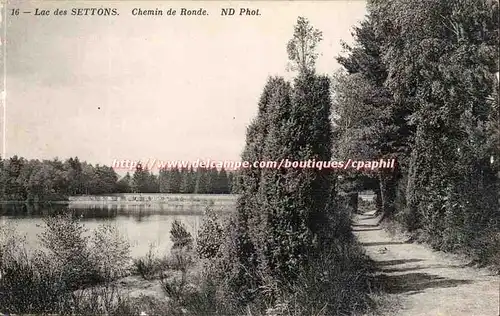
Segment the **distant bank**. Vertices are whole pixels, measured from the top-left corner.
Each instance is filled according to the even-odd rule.
[[[122,194],[92,195],[70,196],[68,199],[70,204],[77,203],[79,204],[84,203],[91,203],[95,204],[96,202],[111,203],[156,203],[173,203],[171,202],[195,204],[199,203],[204,204],[212,202],[216,204],[227,203],[234,203],[238,195],[228,194],[179,194],[157,193],[124,193]]]

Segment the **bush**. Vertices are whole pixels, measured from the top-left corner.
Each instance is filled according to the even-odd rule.
[[[496,273],[500,274],[500,231],[491,229],[486,229],[486,231],[481,233],[481,235],[474,240],[469,247],[471,252],[470,256],[475,259],[475,261],[481,265],[486,266],[491,266],[496,272]]]
[[[172,249],[182,249],[191,250],[193,245],[193,239],[191,235],[186,229],[184,225],[179,221],[178,220],[174,220],[170,233],[171,235],[171,239],[173,243],[173,245]]]
[[[104,315],[121,316],[126,315],[135,316],[144,313],[147,315],[160,315],[169,314],[168,303],[163,300],[158,299],[154,297],[149,297],[142,295],[136,298],[131,297],[120,292],[115,284],[110,283],[103,286],[95,287],[80,291],[73,295],[71,311],[71,315]]]
[[[188,286],[187,276],[187,272],[184,270],[179,273],[161,273],[160,281],[162,289],[165,293],[175,304],[182,305],[184,296]]]
[[[189,278],[188,275],[176,274],[162,280],[162,287],[169,297],[174,297],[175,299],[169,300],[169,315],[175,316],[180,315],[194,316],[207,315],[216,316],[243,315],[248,314],[245,308],[234,305],[230,303],[220,290],[219,285],[208,274],[198,275],[201,278]]]
[[[207,208],[203,220],[200,230],[199,230],[196,242],[196,249],[197,253],[200,258],[205,258],[209,259],[215,257],[219,251],[221,244],[223,240],[223,229],[217,215],[211,208]]]
[[[0,224],[0,272],[2,271],[1,268],[7,263],[21,254],[25,249],[26,244],[26,240],[25,236],[21,236],[16,232],[16,227],[10,224]]]
[[[218,315],[225,316],[238,314],[233,312],[235,309],[228,306],[220,299],[218,288],[214,280],[205,275],[197,282],[198,286],[197,291],[192,291],[185,295],[184,300],[184,304],[189,315]]]
[[[171,250],[170,256],[165,259],[168,270],[169,269],[180,271],[183,273],[187,273],[187,270],[191,267],[194,262],[193,254],[192,251],[193,239],[191,235],[180,222],[176,220],[173,222],[171,232],[171,238],[174,243]]]
[[[109,224],[102,224],[96,229],[91,239],[90,257],[94,268],[100,279],[105,281],[109,281],[128,275],[130,272],[130,265],[131,261],[130,252],[130,244],[118,231],[115,227]]]
[[[353,312],[366,310],[371,304],[367,295],[372,268],[362,251],[360,246],[355,243],[346,243],[344,239],[333,242],[331,248],[326,250],[322,255],[312,260],[308,266],[301,270],[295,282],[281,286],[279,295],[272,308],[266,309],[266,315],[280,316],[289,315],[299,316],[342,315],[347,315]]]
[[[157,256],[154,251],[154,247],[150,244],[148,253],[145,256],[132,260],[136,270],[143,279],[148,280],[153,279],[158,276],[161,271],[164,264]]]
[[[15,313],[49,313],[66,314],[75,313],[85,314],[104,313],[109,314],[120,306],[120,298],[110,281],[126,273],[128,269],[129,247],[113,227],[106,225],[100,226],[91,237],[86,237],[83,225],[70,215],[59,215],[45,219],[47,228],[40,236],[41,242],[47,249],[35,251],[31,253],[26,250],[24,240],[15,234],[15,229],[7,227],[0,227],[0,304],[2,312]],[[101,281],[101,286],[94,286]],[[92,288],[84,289],[91,284]]]
[[[192,267],[195,262],[195,260],[192,252],[190,251],[176,249],[172,249],[171,254],[165,258],[165,267],[172,270],[179,271],[187,271],[191,267]]]
[[[72,310],[73,308],[74,313],[84,315],[108,315],[113,314],[122,304],[122,297],[120,296],[116,285],[108,283],[103,286],[95,287],[79,291],[73,295]]]
[[[54,268],[62,273],[64,279],[70,288],[75,289],[87,284],[95,284],[98,280],[98,276],[92,264],[89,246],[89,238],[87,235],[87,231],[77,218],[73,217],[71,213],[62,215],[51,216],[44,219],[46,225],[46,229],[39,236],[41,242],[44,247],[49,250],[50,261],[56,264]]]
[[[71,296],[68,284],[59,270],[55,269],[51,263],[46,253],[39,251],[33,254],[29,253],[26,247],[25,239],[17,234],[14,227],[10,226],[1,226],[0,232],[0,312],[15,313],[38,313],[55,312],[69,308],[69,304]]]
[[[261,276],[256,275],[255,271],[248,269],[246,260],[251,261],[253,257],[242,255],[251,253],[251,247],[246,239],[242,238],[242,231],[238,224],[237,214],[231,214],[223,227],[223,236],[219,254],[208,262],[206,269],[207,273],[216,283],[219,289],[224,302],[231,306],[236,305],[244,305],[255,298],[256,290],[260,285]]]

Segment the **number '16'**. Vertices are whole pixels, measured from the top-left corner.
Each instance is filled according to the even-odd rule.
[[[11,15],[17,15],[15,16],[19,15],[19,9],[12,9],[12,11]]]

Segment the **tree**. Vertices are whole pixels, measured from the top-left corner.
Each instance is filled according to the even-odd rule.
[[[23,189],[23,198],[28,202],[32,202],[34,197],[33,193],[30,189],[29,184],[31,175],[36,171],[37,163],[39,163],[35,160],[29,160],[31,161],[26,161],[26,162],[22,167],[19,175],[17,178],[17,183],[21,185]]]
[[[45,218],[46,229],[39,235],[42,245],[50,251],[52,261],[56,268],[63,273],[64,280],[68,281],[68,287],[74,290],[91,280],[93,276],[92,266],[89,252],[88,243],[89,238],[86,234],[86,228],[71,214],[57,215]]]
[[[99,194],[114,193],[116,190],[116,185],[118,178],[116,173],[113,168],[106,166],[100,166],[98,163],[95,167],[96,183],[96,193]]]
[[[0,195],[3,200],[10,200],[32,202],[44,202],[56,200],[66,200],[68,196],[82,194],[104,194],[117,192],[117,184],[118,176],[114,170],[110,167],[102,165],[98,165],[94,166],[85,162],[80,162],[78,157],[68,159],[63,162],[57,158],[50,160],[46,160],[40,161],[35,159],[29,160],[15,156],[6,161],[0,161]]]
[[[344,67],[348,74],[337,74],[334,89],[335,96],[334,101],[336,145],[335,154],[340,159],[397,159],[396,170],[380,170],[368,173],[364,172],[350,173],[343,182],[356,191],[362,189],[373,189],[377,194],[378,210],[390,216],[394,214],[394,205],[397,193],[396,188],[398,180],[402,178],[401,167],[407,165],[410,148],[410,138],[413,132],[407,121],[411,112],[404,104],[395,102],[389,90],[385,85],[388,75],[386,66],[382,59],[384,52],[384,44],[388,35],[381,31],[377,32],[379,22],[376,15],[370,15],[356,28],[352,34],[355,40],[354,46],[343,45],[349,55],[337,57],[337,61]],[[378,177],[378,187],[373,187],[372,177]]]
[[[121,178],[117,183],[117,191],[120,193],[131,193],[132,191],[132,177],[131,177],[129,172],[127,172],[126,175]]]
[[[209,171],[207,168],[200,168],[200,167],[196,169],[195,173],[196,177],[195,184],[194,193],[199,194],[204,194],[209,193],[210,186]]]
[[[132,184],[132,189],[134,193],[146,193],[148,190],[149,185],[150,175],[148,170],[144,169],[140,163],[138,163],[135,170],[132,181],[133,185]]]
[[[187,168],[181,168],[180,175],[181,173],[181,180],[180,187],[179,189],[180,193],[192,193],[190,190],[191,177],[192,177],[190,170]]]
[[[168,193],[180,193],[181,183],[182,178],[181,176],[181,172],[176,166],[176,168],[169,170],[168,185]]]
[[[214,187],[214,193],[223,194],[229,194],[230,192],[230,187],[228,175],[225,169],[222,167],[218,172],[216,176],[216,179]]]
[[[227,279],[228,291],[235,296],[239,302],[244,303],[252,300],[256,293],[255,288],[262,284],[262,280],[257,271],[258,261],[255,246],[251,237],[251,218],[259,214],[258,202],[256,198],[260,179],[261,170],[252,166],[238,170],[238,181],[234,183],[234,192],[238,193],[236,213],[230,220],[226,228],[224,241],[221,246],[221,255],[216,262],[216,270],[225,275],[219,277]],[[246,143],[241,155],[242,161],[261,161],[263,138],[267,123],[265,121],[268,104],[270,100],[275,79],[269,78],[260,97],[257,116],[247,128],[246,135]]]
[[[196,184],[197,174],[193,169],[191,166],[189,169],[183,169],[182,174],[181,172],[182,176],[180,190],[181,193],[194,193]]]
[[[191,250],[193,245],[193,239],[191,235],[186,229],[184,225],[179,221],[178,220],[174,220],[170,231],[171,239],[173,243],[172,249],[180,249]]]
[[[159,192],[162,193],[166,193],[170,192],[170,186],[169,188],[170,182],[169,178],[170,176],[170,170],[166,169],[167,168],[163,168],[159,170],[158,180],[159,184]]]
[[[196,244],[196,250],[198,254],[201,258],[215,258],[219,253],[220,249],[224,236],[223,234],[224,232],[218,217],[216,213],[211,209],[207,207],[203,220],[202,224],[198,233]]]
[[[219,179],[219,174],[218,170],[214,167],[208,169],[207,176],[207,193],[214,194],[214,193],[218,193]]]
[[[368,18],[355,31],[355,46],[347,48],[348,56],[337,59],[348,72],[337,81],[335,103],[339,116],[336,120],[337,137],[341,140],[340,153],[354,152],[385,157],[398,157],[398,168],[395,174],[380,174],[380,194],[384,211],[395,212],[395,219],[404,223],[411,232],[424,231],[430,242],[440,249],[451,250],[465,246],[477,253],[477,249],[486,249],[484,236],[498,230],[498,165],[490,162],[498,153],[498,138],[495,127],[498,121],[498,106],[495,102],[494,74],[498,69],[498,1],[436,1],[428,0],[416,2],[397,0],[392,2],[370,1]],[[352,140],[356,145],[348,146]]]
[[[320,250],[326,241],[332,197],[330,175],[313,167],[296,169],[260,169],[252,166],[238,171],[237,190],[239,194],[236,217],[229,235],[231,247],[227,247],[226,261],[231,267],[230,283],[237,294],[244,301],[250,299],[261,284],[275,285],[285,282],[292,283],[299,273]],[[278,77],[269,78],[259,101],[257,116],[247,130],[246,144],[242,156],[243,161],[277,161],[287,158],[294,161],[330,160],[332,136],[330,121],[330,109],[331,105],[329,79],[315,74],[313,66],[316,55],[314,48],[321,39],[320,32],[311,27],[305,19],[299,17],[292,42],[288,46],[291,62],[295,62],[299,71],[293,85]]]
[[[299,17],[295,26],[292,39],[288,42],[287,51],[292,70],[297,70],[303,72],[311,71],[314,70],[315,63],[318,56],[316,49],[317,45],[322,39],[322,32],[312,27],[307,19],[303,17]]]
[[[85,195],[94,194],[94,190],[96,186],[96,176],[94,168],[91,164],[85,162],[83,163],[82,164],[82,174],[83,190]]]
[[[67,191],[71,195],[78,195],[83,193],[82,186],[82,167],[78,157],[72,158],[72,157],[65,161],[64,165],[64,169],[66,170],[69,183]]]
[[[156,175],[151,172],[150,171],[148,182],[149,183],[148,186],[147,192],[150,193],[159,193],[159,176]]]
[[[25,163],[25,160],[15,155],[7,160],[4,164],[4,180],[2,181],[4,184],[4,190],[3,194],[5,199],[14,201],[18,200],[25,201],[25,194],[24,189],[22,183],[18,183],[18,178]]]

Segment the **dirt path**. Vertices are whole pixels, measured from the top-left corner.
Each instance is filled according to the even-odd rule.
[[[432,316],[436,315],[449,316],[500,316],[499,287],[499,277],[488,271],[467,267],[457,257],[433,251],[426,246],[397,240],[377,225],[378,219],[369,213],[358,216],[353,227],[354,232],[366,250],[367,254],[375,261],[380,271],[380,277],[385,285],[387,295],[394,297],[399,303],[399,310],[390,314],[405,316]],[[389,312],[383,314],[388,316]]]

